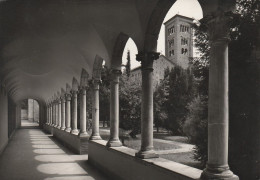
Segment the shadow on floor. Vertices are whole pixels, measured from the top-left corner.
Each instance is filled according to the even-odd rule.
[[[90,180],[95,179],[100,180],[107,179],[94,168],[87,163],[88,155],[75,155],[52,138],[50,135],[46,134],[39,129],[19,129],[15,134],[5,150],[0,157],[0,174],[1,180],[47,180]]]

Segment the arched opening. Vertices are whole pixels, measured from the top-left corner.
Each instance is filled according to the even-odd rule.
[[[21,101],[21,127],[38,127],[39,125],[40,119],[39,102],[33,99],[26,99]]]
[[[156,20],[150,20],[154,27],[148,28],[148,33],[153,35],[158,34],[157,46],[157,50],[160,54],[159,58],[153,62],[153,108],[154,112],[153,135],[153,141],[155,153],[158,153],[160,157],[183,164],[203,169],[198,160],[194,160],[194,144],[189,139],[183,128],[189,114],[189,110],[188,106],[196,96],[196,83],[189,61],[193,58],[196,51],[194,47],[194,21],[198,20],[202,18],[202,9],[198,1],[178,0],[173,5],[168,3],[169,10],[165,17],[156,16],[161,18],[161,24],[155,24]],[[149,41],[153,41],[151,37]],[[158,15],[160,10],[158,9]],[[165,10],[165,8],[160,7]]]
[[[138,54],[138,49],[135,43],[132,38],[129,38],[126,43],[124,49],[122,56],[122,63],[126,69],[127,67],[128,57],[130,60],[130,68],[131,70],[136,68],[139,67],[140,67],[140,62],[136,61],[136,54]]]

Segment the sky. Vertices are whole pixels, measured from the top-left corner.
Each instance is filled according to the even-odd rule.
[[[197,20],[201,19],[203,16],[201,7],[198,1],[196,0],[177,0],[168,12],[164,20],[164,23],[175,15],[178,14],[192,18],[196,19]],[[127,64],[126,63],[127,50],[130,50],[131,68],[136,68],[134,67],[140,66],[140,63],[135,60],[136,54],[138,53],[137,48],[134,42],[130,37],[124,49],[122,60],[123,58],[123,64]],[[162,24],[158,40],[157,51],[164,55],[165,55],[165,28],[163,24]]]

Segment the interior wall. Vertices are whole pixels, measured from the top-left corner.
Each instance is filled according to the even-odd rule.
[[[47,110],[46,105],[42,104],[44,103],[39,103],[39,124],[40,128],[43,128],[43,126],[47,121],[47,116],[46,113],[47,115]]]
[[[16,106],[16,128],[22,127],[21,126],[21,118],[22,120],[21,113],[22,113],[21,109],[21,105],[17,105],[19,106]]]
[[[16,111],[17,107],[16,105],[10,97],[8,97],[8,138],[10,138],[11,137],[13,133],[16,128],[16,117],[17,119],[16,115],[17,115]]]
[[[8,142],[8,99],[7,94],[6,94],[4,89],[2,88],[0,88],[0,154],[3,151]]]

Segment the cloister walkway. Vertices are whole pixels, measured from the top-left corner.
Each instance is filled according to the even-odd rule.
[[[88,155],[75,155],[71,153],[66,149],[53,140],[51,136],[46,134],[39,129],[18,129],[8,145],[5,150],[0,157],[0,179],[3,180],[45,180],[91,180],[93,179],[100,180],[107,179],[92,167],[87,164]]]

